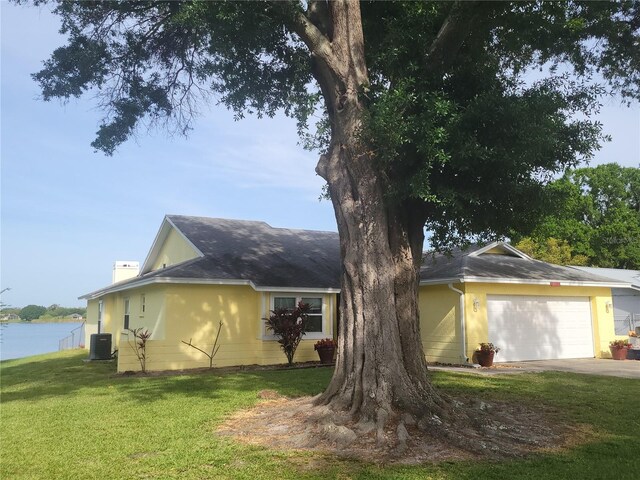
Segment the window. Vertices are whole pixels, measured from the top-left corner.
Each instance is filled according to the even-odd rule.
[[[99,299],[98,306],[98,333],[101,333],[102,328],[103,316],[103,301]]]
[[[129,329],[130,311],[130,302],[129,298],[125,298],[124,301],[124,329],[127,330]]]
[[[142,318],[145,314],[146,310],[146,299],[145,294],[142,294],[140,297],[140,315]]]
[[[323,333],[323,316],[322,311],[323,301],[322,297],[307,297],[285,296],[273,296],[273,310],[281,308],[285,308],[292,311],[300,301],[311,306],[308,315],[306,328],[306,332],[311,333]]]
[[[323,332],[323,328],[322,301],[322,297],[302,297],[301,300],[304,303],[310,305],[310,310],[308,314],[308,318],[307,322],[306,331],[311,332]]]

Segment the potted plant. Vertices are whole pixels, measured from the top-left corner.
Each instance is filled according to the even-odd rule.
[[[625,360],[627,356],[628,351],[631,347],[631,344],[626,340],[613,340],[615,341],[610,341],[609,345],[611,353],[613,360]]]
[[[480,365],[484,367],[489,367],[493,366],[494,357],[496,353],[498,353],[500,349],[491,343],[480,343],[479,347],[476,351],[476,357]]]
[[[336,343],[333,339],[329,338],[325,338],[316,342],[314,345],[314,350],[318,352],[320,358],[321,364],[329,364],[333,363],[334,356],[336,348]]]

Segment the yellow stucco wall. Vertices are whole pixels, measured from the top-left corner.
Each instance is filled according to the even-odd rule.
[[[126,347],[126,342],[129,338],[124,330],[124,299],[128,297],[130,304],[129,329],[143,328],[152,332],[152,339],[161,340],[165,335],[165,318],[164,311],[165,305],[164,286],[147,286],[120,292],[108,294],[98,299],[89,300],[87,306],[86,345],[90,347],[90,334],[97,333],[98,325],[98,302],[103,301],[103,311],[101,333],[110,333],[112,337],[112,349],[120,349]],[[145,313],[141,311],[142,294],[145,298]]]
[[[492,341],[488,338],[487,295],[517,295],[590,297],[594,337],[594,350],[597,358],[610,358],[609,341],[616,338],[614,333],[613,310],[607,311],[606,304],[611,301],[611,289],[601,287],[553,287],[545,285],[501,284],[469,283],[461,284],[457,283],[454,287],[465,292],[465,313],[466,355],[470,360],[479,343]],[[426,357],[429,362],[458,363],[462,361],[459,316],[459,295],[451,290],[445,285],[433,285],[420,287],[419,302],[421,321],[421,333]],[[476,312],[473,309],[474,298],[480,302]]]
[[[161,248],[155,261],[152,266],[152,270],[162,269],[164,265],[168,266],[176,264],[198,257],[198,255],[191,245],[172,227]]]
[[[147,348],[147,370],[171,370],[206,367],[210,364],[207,356],[180,341],[190,342],[206,351],[211,351],[220,320],[223,322],[218,342],[220,348],[214,360],[215,367],[256,364],[261,365],[287,363],[277,341],[263,338],[263,317],[267,315],[270,304],[270,293],[256,292],[251,286],[205,285],[168,285],[163,293],[164,338],[150,341]],[[140,366],[134,352],[123,344],[118,357],[118,371],[139,370]],[[313,348],[316,339],[305,337],[297,349],[294,361],[299,362],[319,359]],[[335,322],[335,296],[323,295],[324,308],[333,312],[325,314],[324,322]],[[327,326],[328,331],[335,332],[335,325]]]
[[[419,306],[421,323],[420,327],[424,351],[428,362],[453,363],[462,363],[461,352],[459,312],[459,294],[451,290],[445,285],[422,286],[419,291]],[[464,291],[464,286],[455,283],[454,287]]]
[[[484,252],[483,254],[489,254],[504,255],[508,255],[503,247],[497,246],[491,249]]]
[[[101,333],[111,333],[113,336],[112,341],[112,345],[116,346],[117,338],[117,333],[119,330],[119,324],[118,320],[120,317],[118,310],[118,294],[113,294],[102,297],[103,307],[102,318]]]
[[[286,361],[277,341],[270,339],[262,321],[271,307],[271,296],[285,293],[258,292],[249,286],[199,285],[154,285],[111,294],[104,296],[103,333],[113,333],[113,348],[119,348],[118,371],[139,370],[139,365],[129,345],[131,338],[123,333],[124,298],[130,298],[130,328],[144,327],[154,334],[148,348],[148,370],[157,370],[194,368],[208,366],[208,359],[204,354],[180,342],[189,340],[204,350],[210,351],[220,320],[223,324],[219,340],[220,350],[214,362],[215,366],[280,364]],[[590,298],[594,336],[594,350],[597,357],[610,357],[608,342],[615,338],[612,309],[608,313],[606,306],[611,300],[610,289],[593,287],[555,287],[538,285],[465,283],[453,286],[465,292],[466,355],[470,359],[479,342],[488,342],[487,295],[581,296]],[[419,304],[421,320],[421,335],[427,360],[431,362],[462,363],[459,317],[459,295],[443,284],[420,287]],[[324,324],[323,334],[309,334],[301,343],[296,353],[295,361],[318,360],[313,348],[316,339],[336,335],[337,301],[335,294],[323,294]],[[87,302],[87,338],[85,344],[89,346],[89,335],[97,330],[98,299]],[[140,312],[141,294],[145,295],[146,310],[143,316]],[[477,311],[473,311],[474,298],[479,302]],[[301,296],[316,296],[312,294],[297,294]]]
[[[88,300],[87,304],[87,308],[85,328],[85,349],[90,349],[90,335],[97,333],[98,311],[98,300],[96,299],[94,300]]]

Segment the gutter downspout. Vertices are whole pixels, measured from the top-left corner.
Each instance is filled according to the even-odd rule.
[[[464,364],[469,364],[469,359],[466,354],[466,339],[465,316],[465,301],[464,303],[465,296],[464,292],[458,289],[453,287],[453,283],[448,283],[448,288],[453,291],[459,294],[459,317],[461,336],[461,354],[460,356]]]

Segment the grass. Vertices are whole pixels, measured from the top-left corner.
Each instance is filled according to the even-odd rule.
[[[636,479],[640,470],[640,383],[636,380],[560,373],[524,374],[486,377],[433,371],[434,384],[452,394],[477,395],[489,399],[548,405],[571,421],[588,425],[596,433],[588,442],[560,452],[535,455],[529,459],[504,462],[461,462],[405,467],[376,466],[351,460],[341,460],[307,452],[271,451],[240,444],[214,434],[215,427],[232,412],[256,404],[258,391],[271,388],[290,396],[315,394],[321,391],[330,379],[331,369],[247,372],[221,375],[210,373],[164,377],[116,377],[114,363],[83,362],[87,352],[70,351],[1,362],[0,435],[0,479],[89,479],[93,478],[224,479],[480,479]]]

